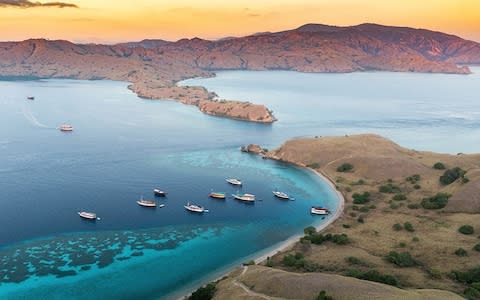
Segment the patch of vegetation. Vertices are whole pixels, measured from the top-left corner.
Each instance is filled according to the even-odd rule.
[[[344,228],[348,228],[346,229],[351,228],[351,225],[349,224],[342,224],[343,229]]]
[[[316,298],[316,300],[333,300],[333,297],[332,297],[328,295],[327,295],[326,291],[322,290],[318,295]]]
[[[417,190],[422,188],[421,187],[419,184],[418,184],[416,184],[412,187]]]
[[[410,222],[405,222],[404,225],[405,230],[406,230],[410,232],[414,232],[415,230],[413,226]]]
[[[282,263],[286,266],[288,267],[303,268],[305,265],[305,261],[304,256],[302,253],[298,252],[294,254],[287,254],[287,255],[283,257]]]
[[[403,201],[407,199],[407,197],[403,194],[395,194],[392,198],[393,200],[398,201]]]
[[[388,183],[388,184],[380,186],[379,188],[379,192],[384,193],[392,193],[390,194],[397,193],[401,193],[401,191],[399,187],[392,184],[393,183]]]
[[[244,262],[243,265],[244,266],[246,266],[255,265],[255,261],[253,260],[249,260],[251,261]]]
[[[463,225],[457,230],[461,233],[467,235],[473,234],[474,232],[474,228],[472,226],[468,225]]]
[[[354,205],[355,204],[364,204],[369,202],[370,200],[370,193],[365,191],[361,194],[357,193],[354,193],[352,196]]]
[[[462,256],[463,257],[468,255],[467,251],[466,250],[462,248],[457,248],[459,249],[455,250],[454,254],[458,256]]]
[[[414,184],[421,179],[421,176],[419,174],[415,174],[415,175],[410,176],[406,178],[406,181],[412,183],[410,184]]]
[[[358,215],[354,212],[350,212],[349,214],[351,218],[352,217],[353,218],[357,216]]]
[[[350,264],[364,266],[368,266],[368,264],[363,260],[359,258],[352,256],[348,257],[347,256],[346,261]]]
[[[403,227],[401,224],[397,223],[393,225],[392,228],[396,231],[400,231],[404,228]]]
[[[316,228],[312,226],[307,226],[309,227],[304,228],[304,234],[306,235],[310,235],[316,233]]]
[[[473,248],[474,250],[480,252],[480,243],[477,243]]]
[[[353,190],[351,188],[347,186],[346,188],[345,186],[345,190],[346,192],[350,192]]]
[[[269,267],[273,267],[274,265],[273,260],[269,257],[268,257],[266,262],[266,266]]]
[[[399,247],[404,248],[405,248],[407,244],[405,243],[407,242],[400,242],[399,245]]]
[[[300,241],[309,241],[314,244],[319,245],[323,243],[323,242],[330,241],[336,244],[340,245],[344,245],[349,243],[350,241],[347,234],[341,233],[343,234],[330,234],[330,233],[325,235],[318,233],[314,232],[314,233],[306,235],[300,239],[302,240]]]
[[[419,242],[419,238],[415,236],[415,237],[412,238],[412,241],[415,242]]]
[[[438,269],[432,268],[427,268],[426,271],[432,279],[441,279],[442,276],[440,271]]]
[[[420,204],[416,203],[411,203],[406,206],[410,209],[418,209],[420,208]]]
[[[216,291],[216,284],[217,283],[214,282],[210,283],[205,286],[201,287],[194,292],[187,298],[190,300],[208,300],[212,299]]]
[[[422,207],[426,209],[439,209],[443,208],[447,205],[450,195],[446,193],[438,193],[434,196],[428,197],[429,198],[424,198],[421,203]]]
[[[386,260],[400,267],[411,267],[417,265],[417,263],[410,254],[411,253],[407,252],[397,253],[396,251],[392,251],[386,256]]]
[[[390,275],[381,274],[380,272],[374,269],[364,272],[354,269],[347,271],[346,276],[354,277],[360,279],[371,281],[378,282],[394,286],[398,285],[396,278]]]
[[[480,266],[475,267],[464,271],[452,271],[450,275],[451,278],[468,286],[464,291],[464,294],[467,299],[480,299]]]
[[[365,221],[363,216],[359,216],[357,219],[358,224],[359,223],[362,223],[362,225]]]
[[[462,169],[458,167],[455,167],[451,169],[447,169],[442,176],[441,175],[439,179],[442,185],[448,185],[454,182],[459,178],[463,178],[466,172]]]
[[[365,213],[369,211],[371,209],[367,206],[362,206],[359,210],[360,212],[364,212]]]
[[[444,164],[440,162],[438,162],[434,164],[433,167],[435,169],[440,170],[444,170],[446,168]]]
[[[462,184],[465,184],[469,182],[470,181],[467,177],[463,177],[461,181]]]
[[[355,185],[364,185],[365,183],[366,182],[362,179],[360,179],[356,182],[352,184]]]
[[[316,169],[320,168],[320,164],[318,163],[310,163],[312,164],[308,164],[307,167],[314,169]]]
[[[352,164],[348,163],[343,163],[342,165],[338,166],[336,170],[338,171],[336,172],[346,172],[352,170],[354,166]]]
[[[391,209],[398,209],[400,206],[399,205],[395,203],[391,203],[390,206]]]

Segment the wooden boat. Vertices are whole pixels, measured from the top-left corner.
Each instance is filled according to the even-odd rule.
[[[83,212],[78,212],[79,216],[82,218],[90,220],[99,220],[101,219],[96,217],[98,216],[96,214],[92,212],[88,212],[82,211]]]
[[[136,202],[141,206],[155,208],[157,205],[155,201],[151,200],[147,200],[143,199],[143,196],[141,199]]]
[[[208,212],[208,210],[207,210],[203,207],[192,204],[191,205],[188,201],[187,205],[184,205],[185,209],[186,209],[191,212],[199,213]]]
[[[71,125],[67,124],[63,124],[59,127],[60,131],[68,132],[73,131],[73,127]]]
[[[209,195],[209,197],[214,198],[220,199],[224,199],[226,198],[226,194],[222,192],[211,192]]]
[[[233,178],[226,179],[227,182],[233,185],[242,185],[242,184],[241,180],[234,178]]]
[[[244,193],[246,194],[232,194],[232,195],[235,199],[247,202],[251,202],[255,201],[255,196],[256,195],[250,194]]]
[[[28,96],[27,99],[29,100],[33,100],[36,98],[33,96]]]
[[[166,192],[159,189],[154,189],[153,191],[155,196],[164,197],[168,194]]]
[[[277,191],[272,191],[275,196],[279,198],[287,200],[290,199],[289,195],[283,192]]]
[[[311,214],[324,215],[326,215],[330,213],[328,209],[329,208],[325,208],[317,206],[312,206],[311,209]]]

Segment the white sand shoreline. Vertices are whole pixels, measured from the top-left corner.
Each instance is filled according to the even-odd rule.
[[[325,175],[313,169],[304,166],[300,166],[310,171],[320,178],[330,186],[335,193],[337,197],[339,205],[332,217],[329,218],[326,222],[319,225],[315,227],[318,233],[319,232],[325,229],[339,218],[343,213],[345,205],[345,199],[342,193],[336,189],[334,182],[329,178]],[[295,245],[295,244],[300,238],[304,236],[303,234],[297,234],[280,243],[278,246],[264,254],[252,260],[257,264],[261,263],[279,252],[283,251]],[[233,271],[239,267],[234,267],[223,273],[214,280],[213,281],[219,280],[229,274]],[[192,290],[177,299],[182,300],[191,295],[195,290]]]

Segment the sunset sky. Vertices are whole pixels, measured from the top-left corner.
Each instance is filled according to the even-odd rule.
[[[134,41],[146,38],[157,38],[169,40],[177,40],[184,37],[197,37],[212,39],[228,36],[240,36],[263,31],[277,31],[294,28],[307,23],[319,23],[333,25],[354,25],[367,22],[374,23],[432,29],[458,35],[465,38],[480,41],[480,0],[403,0],[399,1],[369,0],[246,0],[239,1],[229,0],[175,0],[119,0],[115,1],[97,0],[32,0],[0,0],[0,41],[20,40],[32,38],[65,39],[76,42],[112,43],[123,41]]]

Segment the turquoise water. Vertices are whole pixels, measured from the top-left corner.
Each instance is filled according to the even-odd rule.
[[[311,216],[308,208],[314,203],[337,209],[334,192],[325,183],[308,171],[239,152],[237,147],[250,143],[258,143],[269,148],[277,146],[289,138],[374,132],[388,137],[406,147],[443,152],[480,152],[477,141],[480,137],[479,68],[473,68],[475,74],[467,76],[433,74],[376,73],[330,74],[307,74],[278,71],[259,72],[239,71],[221,71],[216,78],[187,80],[181,84],[201,84],[225,98],[247,100],[268,105],[280,120],[272,125],[253,124],[204,115],[194,107],[168,101],[151,101],[139,99],[127,89],[127,83],[106,81],[41,80],[37,81],[0,81],[0,212],[0,299],[106,299],[145,299],[172,298],[189,289],[213,279],[229,268],[300,232],[309,224],[319,224],[327,220]],[[216,200],[206,197],[211,190],[233,193],[239,190],[224,182],[226,177],[241,177],[246,184],[240,191],[255,193],[259,200],[252,206],[230,199]],[[148,211],[134,203],[141,196],[151,199],[154,186],[167,190],[169,196],[158,201],[166,207]],[[182,206],[188,201],[205,206],[211,211],[202,215],[187,213]],[[75,213],[81,210],[94,210],[102,219],[94,223],[81,220]],[[271,191],[278,188],[295,196],[295,201],[283,201],[274,198]],[[65,122],[71,123],[76,130],[71,133],[61,133],[55,128]],[[30,95],[35,96],[35,101],[25,100]]]
[[[229,268],[301,231],[306,226],[328,220],[309,215],[309,206],[319,203],[336,210],[337,205],[333,191],[312,173],[301,169],[239,152],[239,146],[250,142],[250,132],[268,137],[272,132],[271,126],[240,122],[203,115],[196,108],[173,102],[140,100],[126,88],[126,83],[105,81],[42,80],[18,82],[1,82],[0,111],[0,208],[3,216],[0,220],[0,299],[139,299],[171,298],[197,285],[213,279]],[[225,200],[209,199],[207,195],[212,190],[231,193],[240,192],[256,193],[258,201],[251,206],[229,198]],[[168,191],[166,199],[158,199],[165,207],[151,210],[140,207],[134,202],[141,196],[151,199],[154,186]],[[202,215],[189,214],[182,206],[189,201],[204,206],[210,211]],[[101,220],[93,223],[80,219],[76,212],[81,210],[95,211]],[[284,201],[274,198],[271,191],[280,188],[294,196],[295,201]],[[226,177],[241,177],[245,185],[240,189],[227,185]],[[55,128],[65,122],[72,123],[75,129],[72,133],[63,133]],[[28,95],[35,95],[35,101],[25,100]]]

